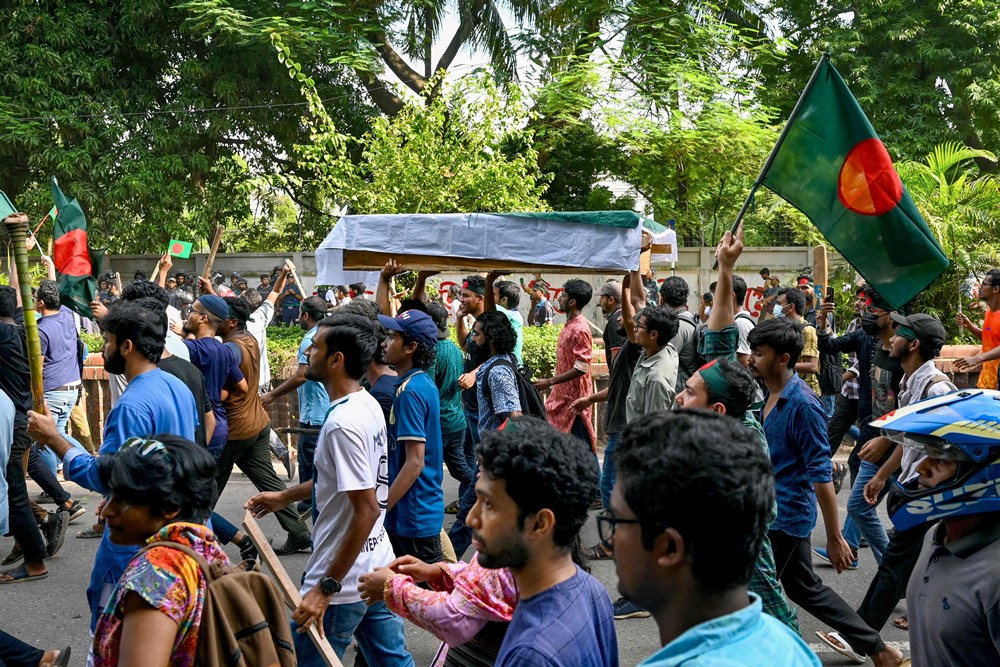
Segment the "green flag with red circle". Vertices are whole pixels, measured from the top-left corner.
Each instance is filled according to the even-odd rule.
[[[861,108],[833,64],[824,56],[810,85],[802,96],[793,117],[789,119],[784,138],[772,153],[773,160],[760,182],[805,214],[850,264],[895,308],[900,308],[918,294],[949,266],[949,261],[903,185],[884,146]]]
[[[193,245],[191,242],[175,239],[171,239],[168,245],[170,255],[182,258],[189,258],[191,254]]]
[[[81,206],[75,198],[70,199],[65,196],[59,187],[56,178],[51,177],[51,186],[57,212],[53,235],[53,261],[57,274],[61,300],[63,305],[84,317],[94,318],[89,304],[95,299],[97,291],[96,277],[100,273],[104,251],[90,251],[87,235],[87,221]]]

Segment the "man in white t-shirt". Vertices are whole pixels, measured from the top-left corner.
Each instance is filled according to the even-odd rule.
[[[333,315],[321,321],[308,352],[307,379],[324,383],[332,403],[319,436],[314,461],[314,480],[282,491],[257,494],[245,506],[258,517],[297,501],[313,498],[313,551],[307,563],[301,590],[303,600],[292,614],[293,629],[306,628],[315,623],[341,659],[354,635],[368,664],[389,667],[409,667],[415,664],[405,648],[403,622],[381,602],[368,607],[359,595],[359,576],[389,564],[395,558],[383,525],[388,492],[387,435],[382,411],[377,401],[361,387],[360,381],[376,349],[375,323],[364,317],[346,313]],[[299,666],[306,667],[325,665],[306,633],[294,633]]]

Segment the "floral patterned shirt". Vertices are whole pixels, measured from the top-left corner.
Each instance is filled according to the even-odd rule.
[[[193,667],[196,663],[197,640],[206,592],[206,581],[198,564],[188,555],[168,547],[157,547],[134,558],[127,567],[109,601],[98,619],[94,640],[94,667],[117,667],[124,619],[122,609],[126,593],[133,591],[149,604],[179,625],[170,660],[171,667]],[[175,542],[192,548],[210,563],[217,561],[229,562],[216,537],[207,526],[192,523],[179,522],[169,524],[147,540],[147,544],[159,541]]]

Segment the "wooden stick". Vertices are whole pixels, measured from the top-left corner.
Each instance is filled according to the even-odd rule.
[[[828,255],[826,245],[820,245],[814,248],[813,255],[813,278],[815,289],[822,290],[820,294],[816,295],[815,302],[817,306],[825,300],[827,290],[829,286],[828,282],[829,278],[828,271]]]
[[[31,292],[31,285],[25,241],[28,228],[28,217],[22,213],[9,215],[4,221],[12,244],[14,264],[20,289],[24,320],[34,411],[42,412],[44,408],[42,369],[43,364],[36,318],[33,306],[34,302]]]
[[[265,536],[251,513],[246,511],[243,521],[243,528],[259,552],[262,561],[266,566],[275,580],[287,606],[292,610],[298,607],[302,600],[300,593],[284,569]],[[328,641],[320,637],[316,625],[312,623],[307,631],[317,650],[328,667],[344,667]]]
[[[118,296],[120,299],[123,288],[121,277],[119,272],[115,272],[115,276],[118,292]]]
[[[219,226],[213,240],[209,255],[202,277],[211,281],[211,272],[213,264],[219,248],[224,230],[223,226]]]

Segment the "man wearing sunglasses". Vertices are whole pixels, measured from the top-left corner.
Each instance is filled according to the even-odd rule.
[[[812,666],[821,664],[801,638],[779,621],[763,613],[761,599],[747,588],[770,519],[775,496],[775,484],[769,461],[754,432],[732,419],[705,411],[657,412],[627,425],[614,456],[618,470],[609,513],[598,516],[599,536],[613,545],[620,592],[651,612],[656,619],[663,648],[641,664],[647,667],[664,667],[690,661],[700,664]]]

